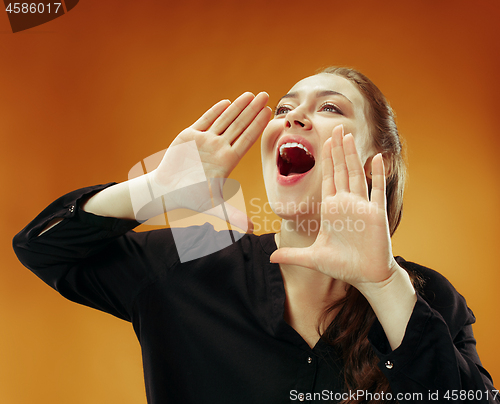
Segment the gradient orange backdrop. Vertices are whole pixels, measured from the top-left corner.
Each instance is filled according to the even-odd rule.
[[[270,1],[192,1],[176,2],[161,1],[83,0],[67,15],[33,29],[12,35],[6,13],[0,9],[0,172],[3,189],[1,198],[0,343],[0,402],[11,404],[41,403],[60,404],[145,403],[140,348],[129,323],[67,301],[37,279],[16,260],[10,239],[53,199],[73,189],[92,184],[126,180],[129,169],[142,158],[167,147],[178,132],[189,125],[211,105],[222,98],[233,99],[244,91],[269,91],[272,106],[298,80],[328,65],[355,66],[374,80],[390,100],[397,113],[400,130],[407,142],[410,175],[403,222],[394,239],[394,253],[435,269],[444,274],[466,298],[478,320],[474,328],[482,361],[499,386],[500,382],[498,263],[500,212],[498,111],[499,107],[500,2],[496,0],[460,1],[452,0],[324,2]],[[248,204],[251,198],[266,198],[260,169],[260,151],[256,144],[231,176],[239,181]]]

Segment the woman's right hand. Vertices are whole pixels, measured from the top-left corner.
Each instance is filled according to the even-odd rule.
[[[251,224],[244,213],[224,202],[225,212],[221,210],[223,183],[244,155],[255,142],[268,123],[271,116],[271,110],[266,105],[268,98],[267,93],[261,93],[256,96],[250,93],[245,93],[232,103],[226,99],[217,103],[192,125],[177,136],[158,164],[157,160],[148,158],[143,161],[149,173],[106,188],[82,203],[81,208],[96,215],[143,221],[170,210],[182,208],[208,213],[226,220],[242,229],[251,228]],[[156,160],[151,166],[157,168],[151,170],[147,163]]]
[[[156,195],[163,195],[167,209],[185,208],[200,212],[206,212],[222,203],[222,184],[250,148],[256,141],[270,120],[272,113],[270,108],[266,106],[269,96],[263,92],[255,96],[248,92],[243,94],[232,103],[227,100],[220,101],[203,114],[195,123],[180,133],[171,144],[157,168],[150,173],[149,177]],[[246,229],[248,220],[245,214],[226,204],[224,204],[231,223]],[[217,210],[211,214],[221,217]]]

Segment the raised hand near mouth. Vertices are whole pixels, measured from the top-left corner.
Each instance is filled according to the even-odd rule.
[[[268,93],[262,92],[256,96],[248,92],[243,94],[232,103],[227,100],[220,101],[203,114],[195,123],[180,133],[172,143],[170,147],[174,147],[194,140],[207,178],[227,178],[244,155],[256,141],[269,121],[272,114],[271,108],[265,106],[269,98]],[[156,179],[160,181],[168,180],[169,172],[164,172],[164,166],[169,164],[166,158],[158,166]]]
[[[211,207],[219,205],[222,200],[222,186],[224,181],[261,134],[270,119],[272,112],[266,105],[269,97],[267,93],[262,92],[255,96],[250,93],[244,93],[232,103],[227,100],[219,101],[191,126],[181,132],[172,143],[156,170],[150,173],[152,181],[156,186],[165,191],[167,209],[186,208],[201,212],[207,212]],[[248,219],[245,214],[226,204],[231,223],[246,230]]]
[[[269,121],[272,113],[270,108],[266,106],[269,97],[267,93],[260,93],[256,96],[250,93],[244,93],[232,103],[227,100],[219,101],[205,113],[193,124],[178,135],[167,150],[157,168],[144,175],[105,189],[83,203],[84,210],[97,215],[139,220],[141,221],[173,209],[184,208],[207,213],[226,219],[240,228],[252,230],[252,226],[246,214],[226,204],[227,212],[223,213],[209,210],[222,201],[222,184],[244,155],[256,141]],[[134,195],[148,197],[151,191],[158,201],[165,203],[151,203],[144,205],[145,209],[141,211],[142,218],[138,218],[133,205]]]
[[[357,152],[352,134],[343,136],[341,125],[333,129],[332,137],[325,142],[322,152],[322,209],[320,230],[314,243],[308,248],[280,248],[271,255],[271,261],[276,263],[297,265],[313,269],[354,286],[367,298],[382,324],[393,348],[400,344],[415,301],[415,293],[407,273],[400,267],[392,256],[390,235],[386,209],[384,162],[381,153],[372,158],[372,183],[371,200],[368,195],[368,188],[364,170]]]

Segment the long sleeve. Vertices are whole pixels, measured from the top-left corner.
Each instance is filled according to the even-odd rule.
[[[476,351],[476,342],[471,328],[476,319],[464,299],[443,276],[427,268],[401,260],[400,264],[421,274],[425,282],[423,290],[418,293],[417,300],[402,343],[396,350],[391,350],[380,323],[375,322],[369,334],[369,339],[380,360],[379,367],[388,379],[394,395],[399,394],[398,401],[402,403],[407,402],[428,402],[439,403],[462,402],[466,403],[475,402],[489,403],[499,402],[499,397],[494,389],[491,377],[483,367]]]
[[[154,237],[154,232],[136,233],[130,230],[140,224],[134,221],[96,216],[80,210],[79,205],[82,200],[113,184],[107,184],[77,190],[63,196],[55,201],[46,208],[13,239],[13,247],[20,261],[46,283],[68,299],[109,313],[130,322],[134,299],[142,283],[152,276],[149,272],[153,268],[163,267],[160,258],[146,252],[156,247],[161,242],[159,237]],[[39,236],[48,223],[55,218],[64,218],[62,222]]]

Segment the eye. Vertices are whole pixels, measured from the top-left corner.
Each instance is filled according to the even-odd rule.
[[[275,116],[282,115],[287,113],[293,109],[289,106],[285,105],[281,105],[281,106],[276,107],[275,112]]]
[[[325,103],[323,104],[322,104],[319,110],[325,112],[330,112],[337,113],[343,115],[343,113],[341,109],[334,104],[330,103]]]

